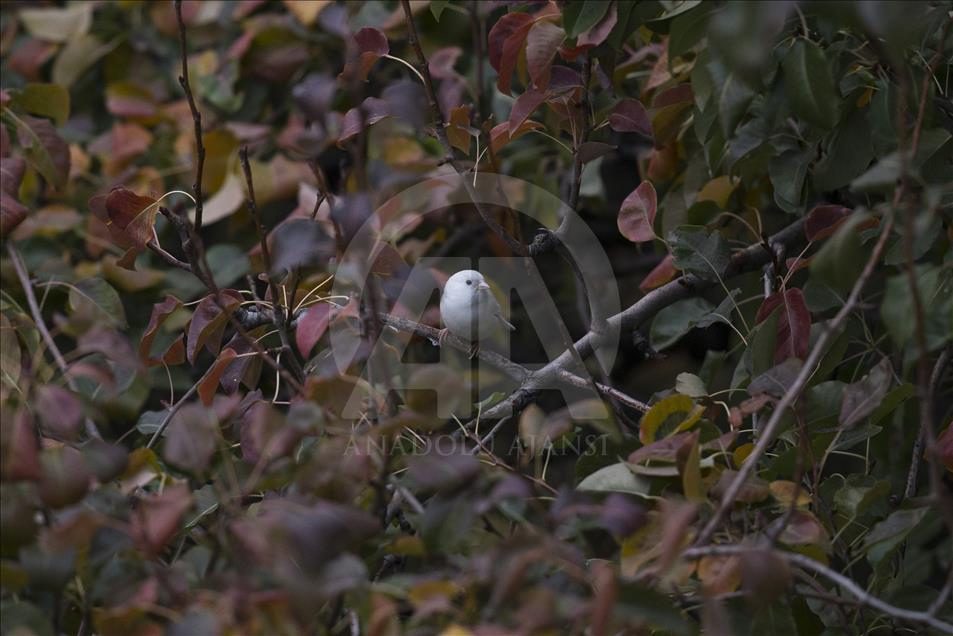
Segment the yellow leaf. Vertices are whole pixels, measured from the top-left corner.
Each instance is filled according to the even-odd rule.
[[[698,562],[698,576],[702,583],[706,594],[712,596],[724,595],[734,591],[738,588],[741,582],[741,575],[740,558],[736,556],[705,556]]]
[[[331,4],[330,0],[284,0],[284,3],[287,8],[303,26],[309,26],[313,24],[322,10]]]
[[[679,466],[682,477],[683,487],[683,491],[687,499],[691,501],[702,502],[706,499],[702,485],[698,431],[692,435],[693,440],[684,463],[679,462]]]
[[[811,502],[811,497],[801,486],[800,489],[795,482],[784,480],[775,480],[768,485],[772,496],[785,508],[790,507],[796,491],[797,493],[797,507],[808,506]]]
[[[454,147],[469,155],[469,151],[471,140],[469,107],[462,105],[455,108],[451,111],[450,121],[446,131],[449,143]]]
[[[658,402],[643,417],[640,424],[640,439],[644,445],[656,441],[657,435],[664,424],[669,423],[670,419],[678,421],[677,425],[666,431],[663,437],[690,429],[700,418],[704,410],[702,406],[695,406],[691,398],[680,394],[667,397]],[[679,418],[674,418],[681,413],[685,414]]]
[[[741,445],[733,451],[732,457],[733,463],[736,468],[740,468],[741,466],[752,451],[754,447],[754,443],[746,443]]]
[[[473,632],[470,630],[462,626],[456,624],[452,624],[442,631],[440,636],[473,636]]]
[[[729,198],[736,188],[740,181],[737,177],[732,177],[725,175],[714,178],[704,185],[698,193],[697,201],[711,201],[717,204],[720,208],[724,209],[727,203]]]

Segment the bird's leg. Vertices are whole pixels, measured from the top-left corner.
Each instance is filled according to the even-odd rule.
[[[443,328],[438,331],[438,346],[443,347],[445,343],[447,336],[449,332],[447,328]]]
[[[471,343],[468,353],[469,360],[478,356],[480,349],[480,345],[478,341]]]

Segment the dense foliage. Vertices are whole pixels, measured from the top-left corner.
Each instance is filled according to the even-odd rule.
[[[953,633],[953,434],[950,361],[953,344],[953,19],[949,2],[704,2],[693,0],[502,2],[125,2],[3,3],[2,8],[2,292],[0,296],[1,552],[2,634],[198,635],[203,634],[800,634]],[[517,256],[542,279],[569,337],[554,355],[534,337],[533,303],[513,295],[509,354],[488,342],[471,362],[459,337],[438,338],[439,314],[430,292],[454,270],[414,266],[435,257]],[[595,236],[615,275],[593,283],[591,267],[568,247],[573,217]],[[393,203],[411,186],[453,176],[455,198],[426,210]],[[534,219],[518,212],[533,192],[563,201]],[[400,291],[424,287],[431,307],[415,316]],[[474,199],[481,184],[493,182],[513,206]],[[603,285],[618,283],[621,314],[605,315]],[[615,365],[601,370],[597,359],[611,347]]]

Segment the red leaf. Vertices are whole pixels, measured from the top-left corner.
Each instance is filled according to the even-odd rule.
[[[533,17],[526,13],[514,12],[502,16],[493,26],[488,35],[488,50],[491,66],[500,73],[505,42],[514,34],[522,31],[524,37],[533,22]]]
[[[509,122],[504,122],[496,126],[490,131],[491,149],[494,153],[497,152],[508,143],[518,138],[531,130],[542,128],[542,125],[535,121],[527,120],[517,130],[511,133],[509,126]]]
[[[657,196],[653,185],[648,181],[643,181],[635,190],[626,197],[622,204],[617,221],[618,227],[623,236],[633,242],[642,242],[652,240],[655,236],[653,225],[657,210]]]
[[[565,30],[548,21],[542,20],[535,23],[528,33],[526,41],[526,50],[527,68],[531,81],[536,87],[541,88],[548,85],[552,63],[555,56],[565,37]]]
[[[163,494],[143,497],[138,506],[133,512],[131,521],[130,534],[141,550],[150,556],[155,556],[178,530],[180,521],[185,512],[192,507],[192,496],[187,485],[182,484],[166,488]]]
[[[644,294],[672,280],[677,275],[678,271],[674,266],[672,254],[668,254],[662,260],[643,280],[638,287]]]
[[[436,79],[447,80],[452,80],[461,76],[454,68],[455,64],[464,51],[459,47],[451,46],[439,49],[430,54],[428,64],[429,69],[432,77]]]
[[[205,406],[210,406],[212,402],[220,379],[230,364],[235,358],[237,354],[233,349],[225,348],[220,354],[213,365],[199,383],[197,391],[201,400]]]
[[[299,318],[296,329],[296,346],[303,357],[307,358],[315,345],[327,329],[330,318],[330,307],[328,303],[322,302],[312,306]]]
[[[351,81],[363,81],[376,61],[389,53],[389,44],[384,33],[377,29],[369,27],[364,27],[355,33],[352,40],[348,41],[348,50],[347,61],[339,77]]]
[[[533,88],[528,90],[518,97],[513,104],[508,122],[509,124],[509,130],[517,130],[540,105],[544,102],[547,97],[547,91]]]
[[[837,205],[819,205],[812,209],[806,217],[804,227],[805,235],[808,241],[814,241],[822,239],[832,235],[843,221],[851,214],[852,210],[843,206]]]
[[[117,227],[130,244],[143,250],[153,235],[153,228],[158,210],[155,199],[138,195],[130,190],[120,186],[112,189],[106,198],[105,203],[109,223]]]
[[[810,337],[811,317],[800,289],[790,288],[782,292],[773,294],[767,297],[759,309],[756,316],[756,323],[762,323],[776,308],[780,307],[775,358],[775,365],[791,357],[795,357],[803,360],[807,353]]]
[[[18,201],[17,196],[25,169],[25,163],[21,157],[5,157],[0,165],[0,234],[5,236],[19,225],[27,216],[28,208]],[[6,135],[5,127],[2,134]]]
[[[503,44],[503,52],[498,75],[497,86],[500,91],[507,95],[511,94],[511,86],[512,76],[514,72],[532,22],[529,22],[526,27],[512,34]]]
[[[220,385],[225,393],[231,395],[237,392],[242,383],[251,390],[255,388],[259,379],[263,360],[258,356],[247,356],[236,357],[225,369],[219,380]],[[225,347],[235,351],[238,356],[251,352],[255,350],[251,342],[239,334],[235,334]],[[253,331],[252,338],[256,335]]]
[[[75,394],[64,388],[53,384],[42,385],[36,390],[34,407],[40,421],[44,435],[62,440],[77,441],[82,430],[83,409],[82,404]]]
[[[617,132],[633,132],[638,133],[648,138],[652,138],[652,130],[651,123],[646,110],[640,101],[633,99],[623,99],[614,108],[608,119],[610,127]]]
[[[953,472],[953,419],[950,423],[940,434],[936,441],[938,457],[948,471]],[[928,452],[923,455],[928,461],[932,461]]]
[[[661,108],[678,103],[688,102],[692,102],[694,98],[692,87],[690,83],[683,83],[668,89],[657,94],[653,100],[652,105],[653,108]]]
[[[156,336],[158,329],[172,313],[181,306],[181,301],[171,295],[167,295],[163,301],[154,305],[152,311],[149,322],[140,342],[139,351],[139,356],[142,362],[148,366],[156,366],[160,363],[159,359],[151,357],[151,348]]]
[[[29,480],[34,481],[41,477],[37,440],[30,419],[29,412],[22,406],[11,419],[8,411],[4,410],[3,415],[4,422],[0,428],[0,471],[3,481]]]
[[[242,297],[232,290],[222,290],[218,303],[212,294],[203,299],[196,308],[189,326],[186,352],[188,361],[192,364],[202,347],[206,346],[213,355],[218,354],[218,349],[228,317],[222,310],[231,311],[239,305]]]
[[[362,129],[362,124],[369,126],[391,115],[387,102],[380,98],[368,97],[362,103],[360,107],[351,108],[345,115],[340,135],[338,139],[338,146],[358,135]],[[362,118],[362,108],[364,112]]]

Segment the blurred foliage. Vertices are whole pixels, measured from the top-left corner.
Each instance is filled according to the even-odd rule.
[[[776,551],[684,558],[817,340],[850,295],[895,204],[897,222],[858,304],[833,336],[805,390],[783,415],[781,433],[741,491],[714,543],[756,545],[807,556],[888,603],[950,622],[951,534],[943,519],[953,461],[950,382],[943,372],[953,337],[953,48],[946,2],[703,2],[696,0],[410,3],[429,67],[418,66],[402,5],[393,1],[183,2],[190,82],[202,119],[204,210],[200,244],[188,239],[197,156],[192,113],[181,86],[180,31],[172,2],[5,2],[0,9],[3,286],[0,307],[2,458],[2,634],[538,634],[834,634],[935,629],[861,604],[825,577],[793,572]],[[400,313],[398,294],[422,256],[509,255],[507,247],[469,204],[393,217],[382,204],[412,184],[450,171],[447,152],[466,170],[515,176],[571,201],[610,257],[626,307],[673,280],[699,280],[699,291],[627,326],[609,384],[652,405],[644,415],[616,402],[611,419],[573,417],[559,396],[540,393],[481,450],[442,452],[427,440],[459,432],[461,420],[436,417],[433,400],[411,393],[398,405],[385,392],[412,379],[486,410],[507,396],[504,381],[477,384],[462,354],[409,378],[366,375],[378,309]],[[366,223],[374,228],[373,277],[381,306],[331,294],[341,251]],[[588,331],[572,271],[552,253],[537,262],[573,339]],[[412,361],[433,362],[438,355],[427,339],[388,331],[383,336]],[[356,342],[347,374],[330,365],[328,330],[336,324]],[[930,373],[938,359],[930,396],[938,442],[916,451]],[[499,226],[516,237],[532,237],[539,224],[493,209]],[[519,361],[542,356],[528,325],[515,333],[512,350]],[[239,149],[246,148],[265,240],[247,201]],[[772,253],[768,269],[739,267],[740,250],[761,244]],[[40,327],[25,282],[64,360],[60,366]],[[360,420],[341,416],[352,390],[364,409]],[[275,303],[290,308],[287,326],[271,319]],[[798,224],[779,249],[767,237]],[[526,325],[519,301],[512,322]],[[435,308],[421,322],[439,325]]]

